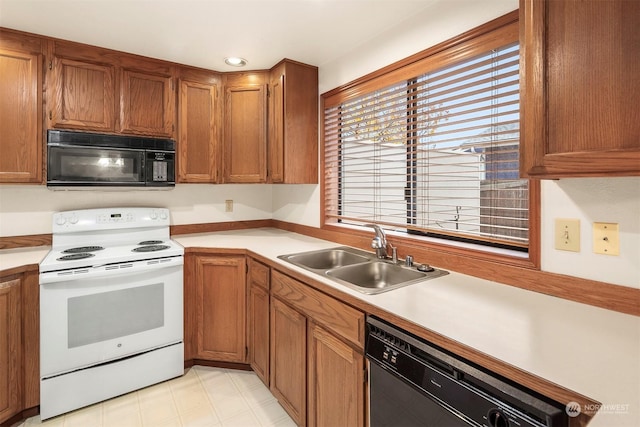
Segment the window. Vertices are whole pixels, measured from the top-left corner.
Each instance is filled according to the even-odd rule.
[[[339,90],[323,95],[324,107],[325,222],[346,225],[378,224],[387,229],[414,235],[422,235],[526,251],[529,244],[529,180],[519,178],[519,50],[517,24],[495,30],[496,34],[484,34],[466,43],[419,59],[343,90]]]

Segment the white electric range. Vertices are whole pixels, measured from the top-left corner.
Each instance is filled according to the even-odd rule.
[[[40,416],[44,419],[135,390],[183,374],[183,247],[169,238],[169,210],[162,208],[108,208],[60,212],[53,215],[52,249],[40,265],[40,361],[41,393]]]

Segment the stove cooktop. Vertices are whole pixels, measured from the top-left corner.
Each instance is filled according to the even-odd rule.
[[[178,256],[183,256],[185,250],[181,245],[169,239],[161,241],[162,244],[144,245],[140,245],[137,243],[128,245],[106,246],[102,249],[91,252],[87,251],[75,252],[76,248],[52,249],[40,264],[40,272],[48,272],[66,269],[83,268],[103,265],[108,264],[123,263],[148,259]]]
[[[40,264],[40,273],[64,270],[102,266],[104,265],[178,256],[183,256],[184,248],[169,238],[169,210],[162,208],[105,208],[60,212],[53,215],[53,228],[52,249]]]

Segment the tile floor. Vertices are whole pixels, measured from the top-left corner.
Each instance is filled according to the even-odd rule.
[[[56,417],[43,421],[37,416],[28,419],[18,427],[46,426],[51,427],[193,427],[251,427],[255,426],[294,427],[294,423],[267,388],[253,372],[198,366],[194,366],[182,377],[162,383]]]

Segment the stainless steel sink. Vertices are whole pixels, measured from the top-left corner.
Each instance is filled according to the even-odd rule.
[[[414,267],[407,267],[396,264],[389,260],[378,259],[375,254],[348,247],[338,247],[328,249],[294,254],[282,255],[279,258],[305,269],[328,278],[336,282],[366,294],[377,294],[418,282],[448,274],[447,271],[436,269],[425,272],[419,271]]]
[[[364,255],[356,253],[356,250],[344,247],[308,252],[278,257],[280,258],[307,269],[318,270],[328,270],[339,267],[355,264],[369,262],[368,254],[364,253]]]
[[[385,262],[372,262],[365,264],[353,265],[342,268],[326,271],[327,276],[367,289],[381,289],[390,288],[399,285],[404,285],[418,280],[422,280],[426,277],[426,273],[402,267]]]

